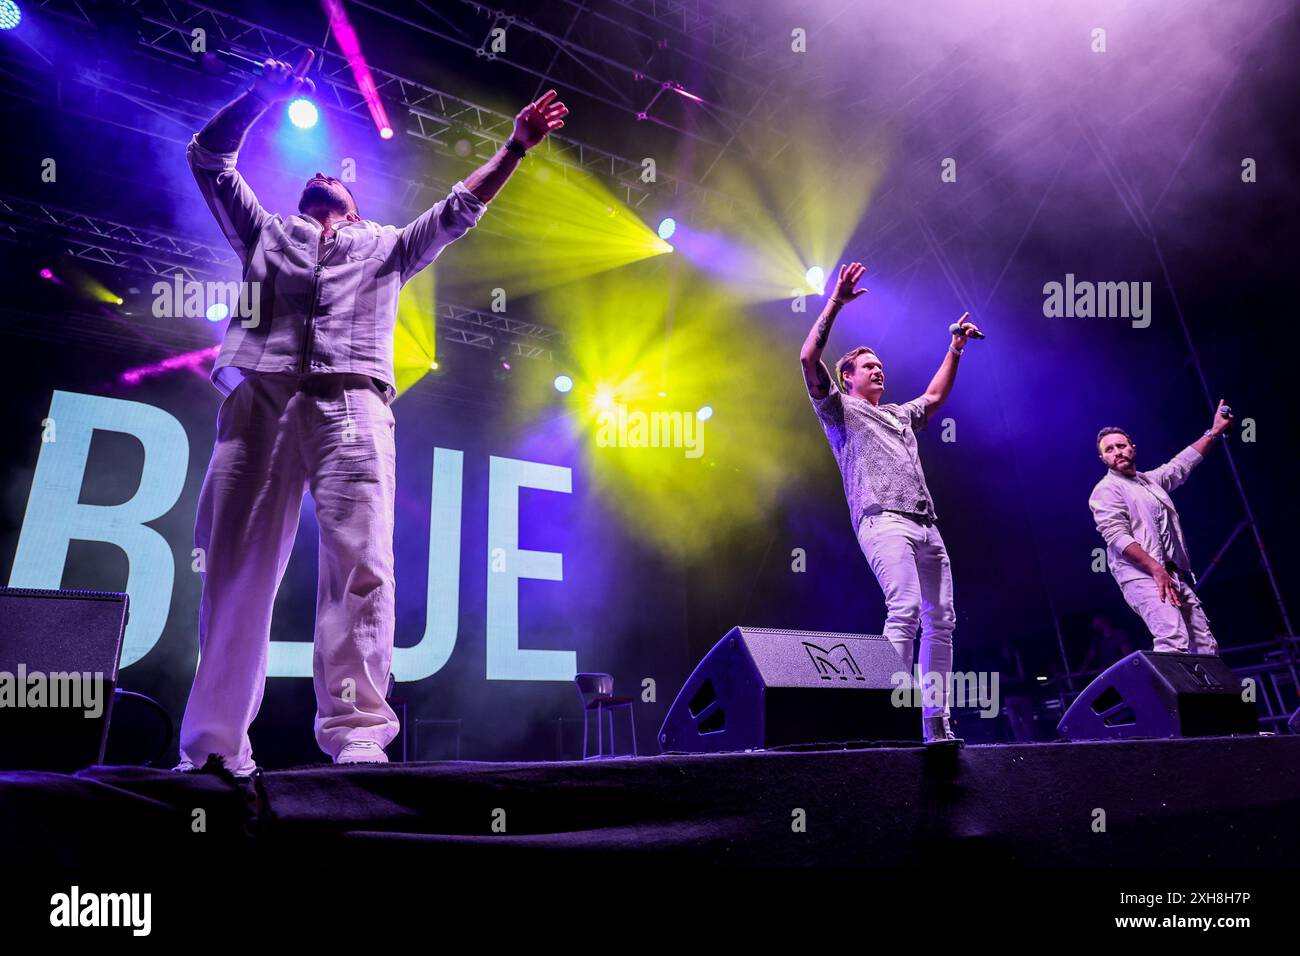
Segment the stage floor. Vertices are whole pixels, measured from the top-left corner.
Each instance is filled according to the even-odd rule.
[[[247,855],[266,857],[375,849],[389,859],[447,863],[484,862],[550,866],[615,860],[645,864],[719,864],[743,867],[897,867],[940,858],[951,865],[1054,867],[1206,866],[1221,867],[1291,866],[1300,858],[1300,736],[1280,736],[1075,743],[985,745],[954,749],[902,748],[649,757],[580,762],[518,763],[439,762],[335,767],[325,765],[265,772],[249,780],[136,768],[94,767],[74,775],[21,772],[0,773],[0,846],[38,848],[42,861],[73,871],[118,862]]]

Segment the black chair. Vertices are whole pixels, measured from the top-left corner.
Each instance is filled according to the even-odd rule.
[[[614,752],[614,724],[613,711],[619,708],[626,708],[630,719],[632,745],[631,756],[637,756],[633,697],[613,697],[613,678],[611,674],[597,673],[579,673],[574,678],[582,702],[584,730],[583,737],[583,760],[617,756]],[[597,752],[589,757],[589,716],[594,712],[597,720],[598,740]],[[609,717],[609,753],[604,748],[603,718],[607,712]]]

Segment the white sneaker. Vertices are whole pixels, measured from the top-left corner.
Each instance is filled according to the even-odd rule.
[[[375,741],[367,740],[356,740],[346,744],[334,758],[335,764],[376,763],[388,763],[388,758],[384,751]]]
[[[964,746],[964,740],[953,733],[949,717],[941,716],[923,718],[923,741],[926,746]]]
[[[176,766],[172,768],[173,772],[177,772],[184,773],[193,772],[199,769],[188,758],[182,757]],[[232,773],[237,777],[249,777],[258,769],[254,761],[250,758],[248,762]],[[223,765],[228,765],[230,761],[223,757]]]

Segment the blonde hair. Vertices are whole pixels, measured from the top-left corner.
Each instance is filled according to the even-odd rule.
[[[856,358],[862,354],[876,354],[873,349],[865,346],[859,346],[848,352],[837,361],[835,365],[837,385],[842,393],[848,393],[844,380],[844,372],[853,370]]]

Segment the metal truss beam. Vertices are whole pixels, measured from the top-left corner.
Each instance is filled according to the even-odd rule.
[[[120,0],[119,5],[87,5],[76,0],[45,0],[39,5],[71,21],[122,34],[124,16],[134,19],[139,47],[194,66],[194,30],[202,30],[207,51],[229,49],[254,58],[290,59],[305,46],[318,51],[312,74],[317,86],[317,100],[327,108],[369,120],[368,109],[345,57],[331,49],[323,49],[316,43],[275,31],[207,5],[187,0]],[[371,65],[371,72],[380,96],[407,116],[405,133],[432,144],[446,155],[468,158],[456,150],[456,142],[466,137],[474,148],[470,156],[493,152],[509,137],[513,127],[513,116]],[[561,169],[600,176],[615,186],[628,206],[639,207],[652,198],[673,199],[683,197],[703,202],[737,203],[733,197],[657,168],[655,183],[642,182],[642,159],[631,158],[562,136],[550,135],[537,151]]]
[[[62,253],[80,260],[111,266],[129,273],[171,281],[178,273],[187,281],[227,280],[240,269],[236,258],[228,248],[156,230],[133,226],[16,197],[0,195],[0,240],[27,244],[34,237],[53,242]],[[501,349],[518,357],[555,361],[555,353],[566,345],[567,334],[551,327],[451,303],[436,303],[436,329],[442,340],[484,349]]]

